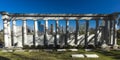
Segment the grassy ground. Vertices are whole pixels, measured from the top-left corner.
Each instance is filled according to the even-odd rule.
[[[117,60],[118,59],[119,60],[120,58],[120,51],[116,51],[104,52],[99,51],[89,52],[85,52],[84,50],[80,50],[77,52],[69,52],[71,51],[63,52],[46,52],[41,50],[40,52],[10,52],[12,53],[8,52],[10,53],[6,52],[0,52],[0,60]],[[76,53],[78,54],[81,53],[79,54],[92,53],[90,54],[94,53],[98,55],[100,57],[98,58],[73,58],[72,59],[71,54],[75,54]]]
[[[118,45],[120,45],[120,39],[118,39],[117,42]]]

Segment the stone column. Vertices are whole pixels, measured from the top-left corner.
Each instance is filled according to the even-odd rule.
[[[109,42],[112,46],[112,37],[111,39],[112,35],[112,20],[109,20]]]
[[[113,45],[117,45],[117,24],[116,20],[114,20],[113,31]]]
[[[8,31],[7,26],[8,28],[7,24],[7,20],[5,19],[3,20],[4,24],[4,43],[5,47],[9,47],[9,44],[8,39],[9,41],[8,36]]]
[[[35,37],[38,37],[38,27],[37,20],[34,20],[34,27],[35,31],[34,34],[35,32]]]
[[[48,19],[46,19],[45,22],[45,28],[44,39],[44,45],[47,46],[48,44],[47,36],[48,26]]]
[[[115,44],[113,45],[118,45],[117,42],[117,21],[115,24]]]
[[[113,33],[113,49],[118,49],[117,40],[117,24],[116,20],[114,20]]]
[[[98,32],[99,20],[95,20],[96,22],[96,27],[95,34],[95,38],[94,43],[96,48],[98,45],[98,40],[97,42],[98,38],[98,33],[96,32]]]
[[[109,43],[108,36],[109,38],[108,33],[108,22],[106,18],[105,23],[105,31],[104,35],[105,33],[104,38],[107,44]]]
[[[5,12],[2,16],[3,23],[4,35],[4,47],[9,48],[11,46],[8,38],[9,34],[8,29],[8,22],[9,18],[8,13]]]
[[[34,40],[33,38],[34,42],[33,40],[33,45],[36,46],[36,37],[38,37],[38,26],[36,18],[34,21]]]
[[[11,29],[10,25],[10,21],[9,19],[7,24],[8,26],[8,36],[9,46],[11,47],[12,46],[11,35]]]
[[[76,45],[78,40],[77,39],[79,31],[79,20],[76,20],[76,27],[75,38],[75,42],[74,42]]]
[[[13,45],[14,45],[16,38],[16,21],[14,20],[13,19],[12,23],[13,35]]]
[[[85,37],[85,50],[88,46],[88,42],[87,44],[88,38],[88,32],[89,24],[89,20],[86,20],[86,26]]]
[[[65,45],[67,46],[68,45],[67,40],[68,40],[68,36],[69,30],[68,29],[69,25],[69,21],[67,19],[66,21],[66,30],[65,41]]]
[[[115,23],[116,23],[114,19],[113,24],[113,45],[115,45]]]
[[[26,20],[24,18],[23,23],[23,43],[22,43],[24,47],[25,43],[28,43],[26,42],[27,40],[27,29],[26,24]]]
[[[56,48],[57,45],[57,40],[58,28],[58,20],[56,20],[56,30],[55,39],[54,42]]]
[[[111,20],[111,25],[110,23],[111,31],[110,37],[111,35],[110,39],[111,41],[110,42],[112,46],[113,44],[113,33],[114,35],[113,28],[113,23],[114,25],[113,20]]]

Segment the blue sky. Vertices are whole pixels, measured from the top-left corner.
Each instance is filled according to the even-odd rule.
[[[89,13],[99,13],[104,14],[102,13],[108,14],[106,13],[120,12],[120,0],[0,0],[0,11],[6,11],[12,13],[56,13],[54,14],[59,13],[59,14],[66,13],[66,14],[73,13],[84,13],[82,14]],[[1,17],[0,18],[0,29],[4,28],[3,27]],[[31,24],[33,24],[32,22]],[[18,23],[19,25],[19,22]]]

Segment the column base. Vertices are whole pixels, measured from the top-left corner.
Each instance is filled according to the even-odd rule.
[[[105,43],[101,45],[101,50],[104,51],[110,51],[110,46],[109,46]]]
[[[118,45],[113,45],[113,49],[116,49],[114,50],[118,49]]]

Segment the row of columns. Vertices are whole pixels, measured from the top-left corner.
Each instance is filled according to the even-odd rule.
[[[11,34],[10,23],[10,19],[3,19],[4,23],[4,37],[5,47],[11,47],[12,46],[11,41]],[[115,31],[116,27],[116,22],[114,19],[112,23],[111,21],[109,22],[114,24],[112,25],[110,23],[110,31],[114,30],[113,31],[113,32],[109,34],[113,34],[113,38],[111,37],[110,36],[111,42],[113,39],[113,45],[116,44],[116,38],[115,40],[116,36],[116,29]],[[25,41],[26,39],[27,41],[27,32],[26,21],[27,20],[23,19],[23,44],[21,45],[24,45]],[[88,46],[87,42],[88,40],[88,32],[89,24],[89,20],[86,20],[86,24],[85,37],[85,48],[89,47]],[[16,20],[12,20],[13,25],[12,23],[13,35],[13,43],[16,39]],[[45,20],[45,33],[44,40],[45,38],[44,44],[47,45],[47,36],[48,24],[48,20]],[[68,30],[69,22],[70,21],[66,20],[66,30],[65,41],[65,45],[69,45],[67,44],[68,36],[69,31]],[[38,37],[38,27],[37,20],[34,20],[34,30],[35,38]],[[98,34],[97,33],[98,27],[99,23],[98,25],[99,21],[97,19],[96,22],[96,26],[95,41],[95,46],[99,45],[97,43],[97,38]],[[75,40],[75,44],[77,44],[77,38],[79,26],[78,27],[79,23],[78,21],[80,20],[76,20],[76,29]],[[58,26],[58,20],[56,20],[56,31],[55,40],[54,41],[56,47],[57,44],[57,40]],[[108,27],[108,21],[105,20],[105,26],[106,30],[104,31],[107,32],[108,28],[107,29],[106,27]],[[109,39],[105,38],[103,38],[107,41]],[[107,38],[107,34],[105,34],[106,36]],[[111,27],[113,26],[113,28]]]

